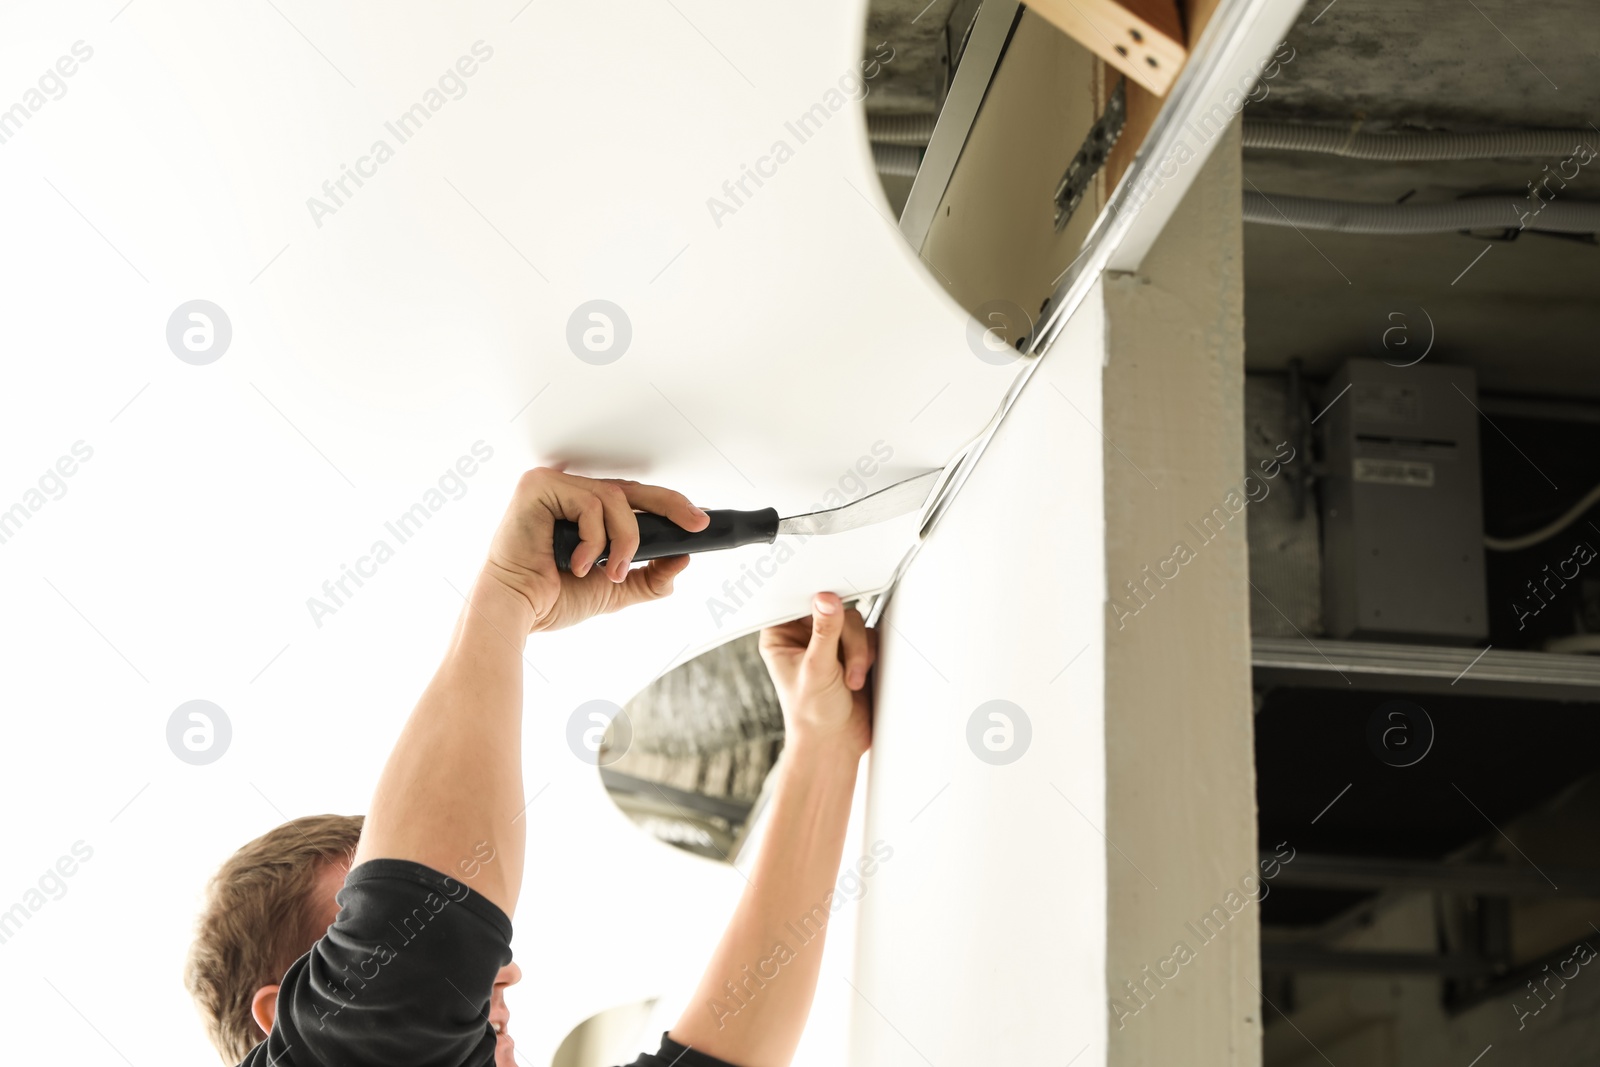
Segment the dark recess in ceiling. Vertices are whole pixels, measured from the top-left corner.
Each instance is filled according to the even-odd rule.
[[[1269,692],[1256,719],[1256,766],[1261,848],[1269,851],[1283,841],[1300,853],[1439,860],[1474,842],[1497,836],[1492,823],[1502,826],[1600,769],[1600,705],[1435,696],[1417,698],[1432,720],[1436,735],[1430,752],[1412,767],[1395,767],[1381,761],[1367,743],[1368,720],[1391,695],[1333,690],[1280,689]],[[1279,886],[1263,902],[1263,922],[1269,925],[1309,925],[1329,919],[1362,895]],[[1564,855],[1534,855],[1531,863],[1593,867],[1587,848]]]

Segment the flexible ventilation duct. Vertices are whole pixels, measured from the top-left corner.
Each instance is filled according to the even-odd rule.
[[[1593,154],[1600,145],[1600,135],[1591,130],[1519,130],[1484,133],[1419,132],[1391,134],[1353,133],[1341,128],[1247,119],[1243,127],[1243,147],[1248,148],[1300,151],[1387,162],[1551,157],[1552,161],[1572,157],[1580,144]]]
[[[880,175],[914,177],[919,169],[923,150],[917,146],[887,144],[874,142],[871,146],[876,168]]]
[[[937,116],[930,113],[916,113],[890,114],[872,113],[867,116],[869,140],[874,143],[901,145],[925,146],[930,142]]]
[[[1246,222],[1349,233],[1400,235],[1455,232],[1460,230],[1519,228],[1551,232],[1585,234],[1600,232],[1600,203],[1556,200],[1536,204],[1519,197],[1490,197],[1437,204],[1409,205],[1379,204],[1244,192],[1243,215]]]

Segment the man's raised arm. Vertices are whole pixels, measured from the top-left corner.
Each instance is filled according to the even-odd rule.
[[[382,858],[409,860],[456,877],[471,868],[474,889],[511,917],[519,895],[525,859],[525,824],[514,816],[524,808],[521,735],[523,646],[530,632],[566,627],[594,615],[665,596],[689,557],[662,558],[630,572],[639,537],[634,509],[660,514],[692,532],[703,529],[710,520],[679,493],[631,482],[591,480],[543,468],[524,473],[457,624],[444,660],[404,726],[377,784],[353,863]],[[553,550],[554,523],[558,518],[577,522],[582,541],[572,554],[570,573],[557,571]],[[593,566],[609,540],[613,549],[603,569]],[[496,862],[478,864],[485,842]]]
[[[685,1013],[668,1035],[677,1042],[742,1067],[786,1067],[792,1060],[812,1004],[860,759],[871,741],[871,701],[864,683],[876,654],[876,635],[831,592],[815,596],[813,616],[763,631],[760,647],[780,697],[786,721],[786,740],[778,771],[781,776],[761,852],[736,911]]]

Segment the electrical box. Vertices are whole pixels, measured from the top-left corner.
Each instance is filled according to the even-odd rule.
[[[1488,626],[1475,372],[1467,368],[1441,365],[1394,366],[1378,360],[1351,360],[1332,378],[1323,394],[1329,407],[1317,418],[1323,434],[1326,473],[1322,481],[1324,630],[1333,638],[1467,642],[1484,639]]]

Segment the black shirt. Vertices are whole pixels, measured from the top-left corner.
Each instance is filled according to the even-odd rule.
[[[289,968],[280,984],[273,1030],[242,1060],[240,1067],[493,1067],[497,1039],[487,1019],[496,974],[511,961],[512,922],[500,908],[459,881],[424,865],[397,859],[373,859],[352,868],[336,897],[341,909],[324,936]],[[663,1034],[658,1053],[641,1055],[631,1067],[732,1067],[724,1062],[680,1045]]]

